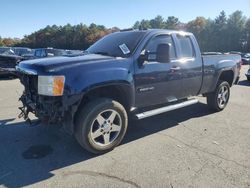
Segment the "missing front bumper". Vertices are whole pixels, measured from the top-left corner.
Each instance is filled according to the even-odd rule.
[[[55,124],[63,126],[66,130],[72,134],[73,133],[74,125],[74,116],[77,110],[82,98],[82,95],[63,96],[61,97],[50,97],[37,95],[33,95],[25,94],[25,93],[21,96],[20,101],[22,102],[23,106],[19,108],[21,111],[19,117],[24,119],[29,122],[29,113],[33,113],[38,119],[46,124]]]

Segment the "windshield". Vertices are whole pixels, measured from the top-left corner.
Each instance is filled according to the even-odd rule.
[[[14,51],[16,55],[22,56],[23,55],[31,54],[32,52],[32,50],[28,48],[13,48]]]
[[[10,48],[9,49],[3,52],[2,55],[15,55],[14,51]]]
[[[3,53],[10,50],[12,48],[4,47],[0,47],[0,54],[4,54]]]
[[[142,38],[145,34],[147,32],[132,31],[134,32],[121,32],[113,33],[101,39],[95,43],[90,47],[87,50],[88,53],[100,54],[105,55],[117,57],[129,57],[134,51],[137,45]]]

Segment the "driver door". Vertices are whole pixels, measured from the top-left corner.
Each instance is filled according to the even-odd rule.
[[[144,62],[142,66],[139,66],[139,63],[137,61],[136,72],[134,76],[136,91],[136,107],[142,107],[155,105],[169,102],[173,102],[177,100],[182,97],[181,93],[182,85],[182,77],[181,70],[177,69],[180,66],[178,61],[176,61],[177,56],[176,55],[176,51],[174,42],[171,35],[159,35],[152,38],[148,43],[145,48],[142,52],[149,52],[148,60]],[[159,44],[170,44],[170,62],[166,63],[158,62],[156,56],[156,49]]]

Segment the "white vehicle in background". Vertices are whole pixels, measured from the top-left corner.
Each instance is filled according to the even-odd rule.
[[[245,74],[247,78],[248,81],[250,81],[250,66],[249,69],[247,73]]]

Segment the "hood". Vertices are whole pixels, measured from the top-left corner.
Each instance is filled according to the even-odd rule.
[[[95,54],[87,54],[87,55],[72,57],[54,57],[30,60],[20,62],[18,66],[18,69],[26,69],[31,70],[38,73],[54,72],[58,70],[65,69],[68,67],[82,66],[82,65],[86,64],[101,63],[99,62],[111,61],[117,59],[114,57],[106,56]]]

